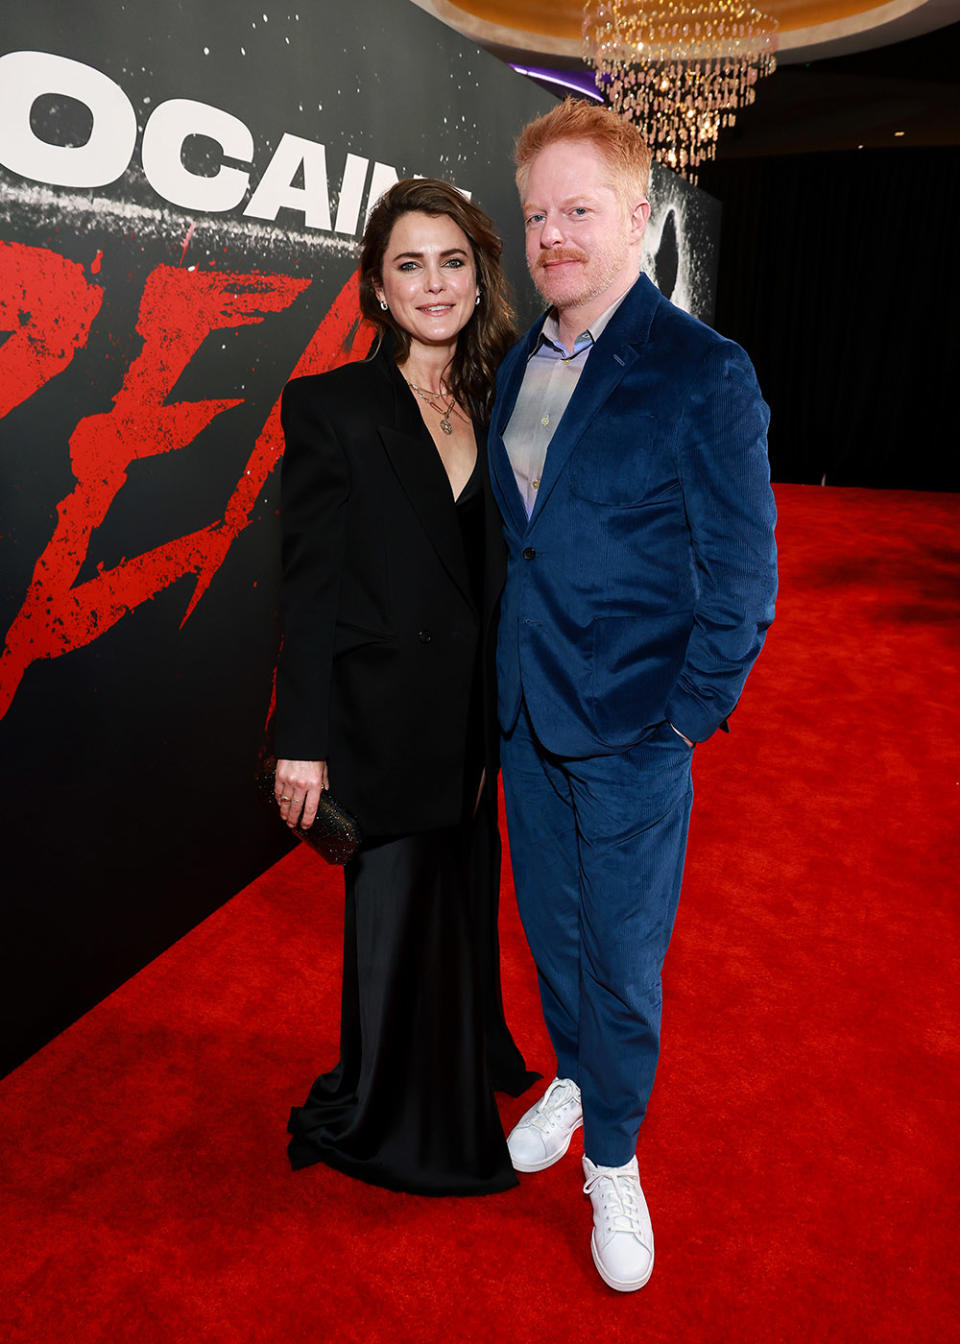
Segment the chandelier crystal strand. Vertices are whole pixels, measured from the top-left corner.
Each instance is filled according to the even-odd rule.
[[[668,0],[586,0],[583,27],[586,60],[594,67],[596,85],[618,114],[636,123],[657,159],[696,183],[698,164],[715,157],[718,131],[734,124],[737,110],[755,101],[755,82],[776,69],[777,20],[738,0],[709,0],[699,4]]]

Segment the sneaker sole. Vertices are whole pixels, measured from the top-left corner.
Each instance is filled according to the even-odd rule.
[[[567,1153],[574,1134],[583,1126],[582,1118],[575,1123],[561,1149],[551,1156],[537,1163],[527,1163],[516,1160],[511,1156],[511,1164],[516,1171],[527,1174],[534,1173],[547,1169],[556,1163]]]
[[[651,1277],[654,1265],[653,1257],[645,1275],[638,1280],[624,1281],[615,1279],[605,1268],[602,1263],[597,1250],[594,1233],[591,1237],[591,1250],[594,1263],[598,1273],[603,1281],[612,1289],[622,1292],[630,1292],[638,1290],[645,1286]]]

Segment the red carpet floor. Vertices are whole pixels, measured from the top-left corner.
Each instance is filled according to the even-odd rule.
[[[590,1206],[580,1192],[578,1143],[561,1163],[501,1197],[440,1201],[380,1192],[318,1166],[294,1176],[285,1162],[285,1114],[336,1051],[340,918],[334,879],[307,850],[293,853],[0,1084],[3,1251],[0,1273],[0,1337],[11,1344],[214,1341],[631,1341],[782,1343],[958,1341],[957,906],[960,694],[960,497],[781,486],[782,597],[777,621],[729,735],[697,750],[695,811],[684,896],[666,973],[664,1058],[638,1155],[658,1241],[653,1280],[637,1295],[615,1295],[598,1280],[589,1257]],[[533,1067],[552,1068],[509,884],[502,919],[507,1013]],[[530,1101],[504,1101],[507,1126]]]

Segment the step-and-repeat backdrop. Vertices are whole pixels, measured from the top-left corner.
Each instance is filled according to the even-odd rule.
[[[538,311],[524,265],[509,150],[520,125],[552,104],[550,95],[462,40],[411,3],[278,4],[271,0],[164,0],[76,5],[69,0],[0,0],[0,728],[4,948],[1,1069],[16,1064],[266,868],[289,845],[281,825],[253,798],[252,779],[270,705],[276,643],[278,401],[285,380],[363,356],[370,342],[356,309],[356,247],[369,206],[399,175],[439,175],[467,191],[499,222],[522,321]],[[709,319],[718,225],[716,204],[668,173],[656,173],[646,267],[669,296]]]

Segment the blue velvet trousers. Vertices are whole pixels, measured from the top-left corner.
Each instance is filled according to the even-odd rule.
[[[557,1057],[557,1074],[577,1081],[583,1100],[585,1153],[598,1165],[620,1166],[632,1159],[653,1084],[659,1049],[661,1008],[661,971],[678,905],[692,796],[691,749],[664,721],[632,748],[618,754],[577,759],[555,757],[538,742],[524,704],[514,730],[502,740],[502,764],[511,856],[520,915],[537,968],[544,1016]]]

